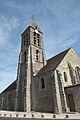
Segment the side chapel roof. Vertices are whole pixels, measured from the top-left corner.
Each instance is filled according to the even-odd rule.
[[[68,49],[58,54],[51,58],[47,60],[47,64],[42,68],[40,70],[38,73],[39,74],[44,73],[48,71],[50,71],[56,69],[56,68],[60,63],[63,59],[67,53],[71,48]]]
[[[7,87],[1,94],[3,94],[3,93],[11,91],[16,89],[16,79],[12,84]]]

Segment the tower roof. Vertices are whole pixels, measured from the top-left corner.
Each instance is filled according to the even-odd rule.
[[[41,33],[43,33],[40,28],[36,22],[34,22],[29,26],[27,27],[21,35],[22,36],[31,26],[35,31],[36,29]]]
[[[38,29],[40,32],[41,30],[37,23],[35,22],[33,22],[31,26],[32,27],[35,29]]]
[[[34,21],[30,27],[34,28],[35,29],[36,29],[41,32],[41,30],[37,23],[35,22]]]

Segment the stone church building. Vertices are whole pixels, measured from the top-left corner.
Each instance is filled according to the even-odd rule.
[[[43,34],[36,22],[32,22],[34,23],[30,26],[22,33],[21,38],[21,50],[19,55],[19,59],[17,73],[17,77],[15,81],[3,91],[0,95],[0,108],[1,110],[30,112],[33,111],[51,113],[57,113],[76,112],[80,112],[80,59],[73,48],[70,48],[54,56],[48,60],[46,60],[44,49],[43,40]]]

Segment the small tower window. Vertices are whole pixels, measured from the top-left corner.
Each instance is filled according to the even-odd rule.
[[[37,34],[37,38],[39,38],[39,34]]]
[[[37,26],[35,26],[35,29],[37,29]]]
[[[26,46],[28,46],[28,39],[27,37]]]
[[[41,35],[37,34],[37,41],[39,47],[40,45],[40,36]]]
[[[24,47],[25,45],[25,39],[24,41]]]
[[[36,37],[34,37],[34,44],[36,44]]]
[[[65,82],[68,82],[67,75],[66,71],[65,73],[64,71],[64,78]]]
[[[36,50],[36,59],[38,62],[39,58],[39,50]]]
[[[26,45],[25,42],[25,35],[24,38],[24,47]]]
[[[26,61],[26,50],[24,53],[24,64]]]
[[[34,36],[36,36],[36,32],[34,32]]]
[[[40,43],[38,38],[38,46],[40,46]]]
[[[40,35],[38,33],[34,32],[34,44],[37,44],[35,45],[40,46]]]
[[[36,32],[34,32],[34,44],[36,44]]]
[[[45,87],[45,83],[44,78],[41,78],[41,89],[44,89]]]

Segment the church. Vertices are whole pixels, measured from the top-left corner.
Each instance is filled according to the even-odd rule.
[[[58,54],[47,60],[46,60],[44,48],[43,39],[43,33],[40,28],[36,22],[33,22],[32,25],[27,28],[21,35],[21,49],[20,51],[18,64],[17,75],[16,80],[9,86],[0,94],[0,110],[15,111],[29,112],[33,111],[35,112],[54,113],[63,113],[80,112],[80,59],[79,57],[73,48],[70,48]]]

